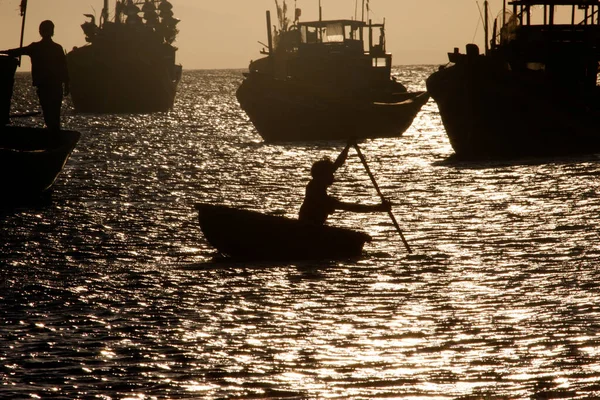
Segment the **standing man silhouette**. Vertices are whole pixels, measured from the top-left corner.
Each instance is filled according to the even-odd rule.
[[[16,57],[23,55],[28,55],[31,59],[32,71],[32,83],[37,89],[38,96],[47,128],[51,130],[60,130],[60,115],[63,95],[69,95],[69,79],[65,53],[61,45],[55,43],[52,39],[54,32],[54,26],[53,22],[49,20],[45,20],[39,25],[39,30],[42,40],[38,42],[34,42],[25,47],[1,51],[0,53]]]

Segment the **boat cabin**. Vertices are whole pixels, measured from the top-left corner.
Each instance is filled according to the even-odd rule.
[[[342,51],[357,54],[370,54],[374,56],[382,56],[386,54],[385,43],[385,25],[368,23],[363,21],[349,20],[333,20],[329,21],[298,22],[297,28],[300,32],[301,42],[300,40],[299,51],[309,51],[321,48],[329,48],[329,51]],[[368,42],[365,42],[365,30],[368,34]],[[377,32],[377,41],[374,37]]]
[[[588,87],[596,85],[600,52],[600,0],[515,0],[508,3],[512,9],[512,13],[504,12],[500,31],[496,32],[498,21],[494,24],[494,32],[490,53],[499,52],[510,60],[512,68],[526,68],[532,70],[542,70],[566,83],[581,85]]]
[[[386,52],[385,25],[362,21],[341,19],[343,20],[324,20],[308,22],[298,22],[285,30],[275,30],[273,36],[269,35],[269,51],[262,52],[269,57],[250,64],[251,72],[272,73],[277,79],[291,79],[309,82],[319,85],[334,85],[340,87],[346,87],[351,90],[358,89],[375,88],[389,84],[391,71],[392,56]],[[267,11],[267,22],[270,26],[270,17]]]

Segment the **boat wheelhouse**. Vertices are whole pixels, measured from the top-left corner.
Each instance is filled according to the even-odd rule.
[[[333,86],[365,90],[372,90],[383,87],[390,90],[403,91],[407,90],[401,84],[390,80],[392,55],[386,52],[385,41],[385,25],[352,20],[335,20],[329,21],[299,22],[289,30],[275,33],[275,42],[266,54],[273,56],[251,64],[250,72],[269,73],[278,79],[290,78],[300,81],[305,81],[313,85]],[[373,38],[377,30],[377,39]]]

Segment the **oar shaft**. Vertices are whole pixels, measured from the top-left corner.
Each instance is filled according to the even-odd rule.
[[[385,201],[385,198],[382,193],[376,181],[374,176],[371,171],[365,158],[357,144],[354,144],[354,148],[355,148],[360,159],[376,190],[382,201]],[[399,225],[396,219],[391,210],[387,212],[392,222],[399,234],[409,254],[413,252],[412,251],[408,243],[403,234],[402,230]]]

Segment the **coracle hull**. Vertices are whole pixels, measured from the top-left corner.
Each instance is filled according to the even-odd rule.
[[[361,256],[364,243],[371,240],[370,236],[364,233],[336,227],[312,225],[284,217],[267,215],[256,212],[223,206],[203,204],[196,204],[199,215],[199,223],[207,241],[221,253],[236,259],[267,261],[302,260],[313,259],[333,259],[357,257]]]

